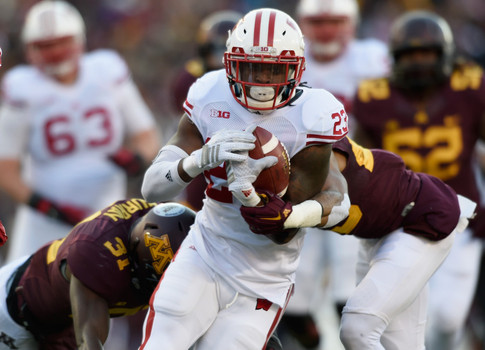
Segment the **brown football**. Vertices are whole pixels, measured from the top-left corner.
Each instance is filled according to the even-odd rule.
[[[253,184],[256,190],[265,190],[281,197],[285,194],[289,184],[290,174],[290,159],[285,147],[270,131],[258,126],[253,132],[256,138],[255,144],[255,148],[249,152],[249,156],[254,159],[259,159],[268,156],[277,156],[278,162],[271,167],[264,169]]]

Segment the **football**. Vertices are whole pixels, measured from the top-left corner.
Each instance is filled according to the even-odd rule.
[[[256,191],[263,190],[279,195],[281,197],[285,194],[289,186],[290,172],[290,159],[285,147],[270,131],[258,126],[252,133],[256,137],[255,148],[249,152],[249,158],[258,159],[268,156],[274,156],[278,158],[278,162],[276,164],[269,168],[264,169],[253,184]]]

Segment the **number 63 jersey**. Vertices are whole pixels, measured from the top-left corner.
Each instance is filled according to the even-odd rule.
[[[371,139],[372,145],[399,154],[412,171],[430,174],[442,180],[460,194],[469,198],[479,204],[479,194],[473,169],[474,163],[473,159],[475,146],[479,136],[481,120],[485,112],[485,82],[482,69],[478,66],[466,64],[456,69],[445,84],[419,108],[398,90],[393,87],[387,79],[365,81],[360,85],[354,106],[354,114],[360,126]]]
[[[124,172],[111,162],[108,157],[120,148],[126,136],[154,127],[155,123],[153,116],[141,98],[131,78],[127,66],[118,54],[110,50],[97,50],[81,56],[78,80],[70,85],[60,84],[49,78],[33,66],[20,65],[7,72],[2,82],[2,106],[0,110],[0,159],[23,159],[29,154],[28,172],[24,174],[30,186],[43,195],[57,202],[65,202],[82,207],[97,210],[125,196],[126,182]]]

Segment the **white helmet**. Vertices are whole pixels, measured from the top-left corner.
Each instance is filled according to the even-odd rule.
[[[85,27],[83,19],[77,9],[67,2],[58,0],[44,0],[34,4],[27,14],[22,30],[21,35],[22,42],[26,45],[27,57],[31,63],[37,66],[44,71],[53,75],[61,75],[70,71],[77,66],[79,57],[84,47],[85,37]],[[48,54],[40,49],[41,43],[55,43],[58,40],[70,40],[73,44],[67,44],[57,52]]]
[[[241,105],[252,111],[272,111],[287,104],[295,94],[295,89],[299,85],[302,74],[305,68],[303,36],[296,22],[287,14],[279,10],[268,8],[264,8],[251,11],[243,17],[229,34],[226,46],[227,50],[224,56],[224,62],[230,87],[234,97]]]
[[[348,43],[354,36],[359,14],[358,3],[354,0],[300,0],[296,10],[303,33],[309,41],[309,51],[316,60],[327,61],[334,59],[343,53]]]

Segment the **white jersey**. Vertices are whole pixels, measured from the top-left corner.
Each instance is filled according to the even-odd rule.
[[[347,113],[351,114],[352,100],[360,82],[365,79],[377,78],[388,75],[389,69],[389,56],[386,44],[376,39],[366,39],[362,40],[354,40],[350,42],[346,50],[341,56],[330,62],[317,62],[308,54],[306,58],[306,69],[303,74],[302,81],[312,88],[322,88],[329,91],[343,103],[344,103]]]
[[[110,50],[98,50],[83,55],[80,62],[80,72],[77,81],[71,85],[60,84],[46,76],[33,66],[22,65],[14,68],[6,74],[2,83],[3,102],[0,111],[0,159],[25,159],[23,166],[25,180],[34,191],[58,203],[69,204],[95,211],[126,196],[126,176],[122,170],[107,157],[121,147],[125,137],[155,127],[155,121],[131,79],[127,66],[118,54]],[[30,212],[29,220],[24,217],[22,224],[27,230],[32,230],[32,220],[43,220],[51,224],[49,230],[57,227],[62,236],[68,232],[69,226],[39,214],[22,205],[21,212]]]
[[[209,183],[203,209],[197,214],[196,223],[190,232],[197,250],[209,266],[222,276],[226,276],[230,285],[237,290],[251,296],[262,297],[283,306],[290,286],[293,281],[304,234],[300,233],[291,241],[283,245],[277,245],[264,236],[253,234],[239,212],[240,203],[229,193],[224,165],[210,171],[206,176]],[[275,111],[268,115],[261,115],[249,112],[236,102],[227,86],[227,80],[224,69],[206,74],[190,88],[184,109],[206,141],[215,133],[222,129],[230,129],[243,130],[252,124],[256,124],[268,130],[284,143],[291,158],[305,147],[317,144],[333,143],[347,134],[347,120],[343,105],[326,90],[302,88],[302,95],[288,106]]]

